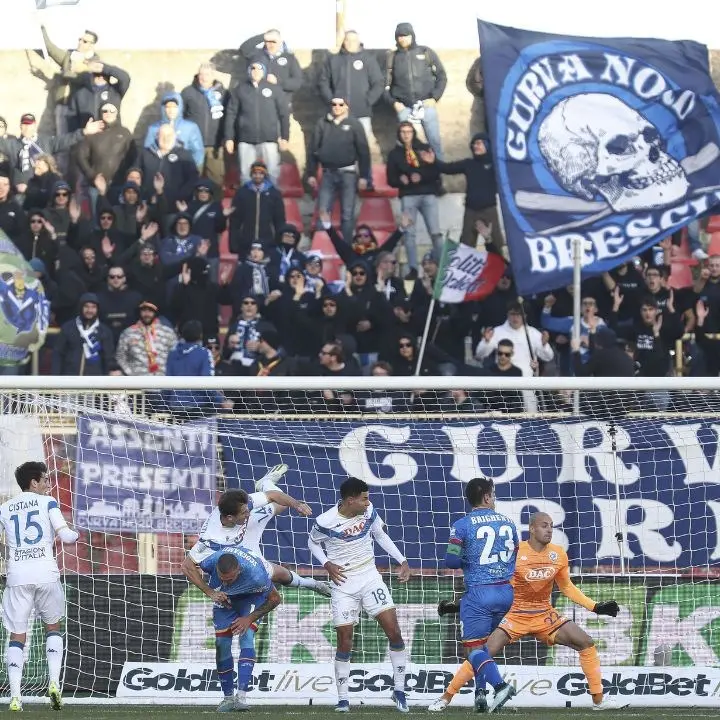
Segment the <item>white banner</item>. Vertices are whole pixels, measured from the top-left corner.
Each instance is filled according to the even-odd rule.
[[[617,667],[603,667],[604,692],[622,704],[627,703],[634,707],[651,706],[720,706],[720,668],[698,667]],[[160,698],[169,702],[179,698],[191,703],[212,704],[222,697],[215,666],[187,663],[145,663],[125,662],[117,691],[117,697],[143,699]],[[306,664],[256,664],[249,700],[250,704],[335,704],[337,700],[333,663],[310,663]],[[506,680],[514,685],[518,693],[511,703],[518,707],[589,707],[591,703],[584,675],[579,667],[508,666],[500,668]],[[393,683],[391,666],[387,664],[357,664],[351,670],[349,683],[350,703],[389,705]],[[441,695],[458,666],[452,665],[414,665],[405,677],[409,703],[416,706],[425,706]],[[455,706],[471,706],[473,689],[467,685],[453,701]]]

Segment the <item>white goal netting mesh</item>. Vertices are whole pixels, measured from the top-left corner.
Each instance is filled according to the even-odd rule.
[[[15,494],[13,467],[28,459],[44,459],[50,468],[54,495],[81,537],[76,545],[56,546],[67,599],[65,695],[114,697],[126,662],[215,664],[210,602],[185,580],[179,566],[222,490],[239,487],[249,491],[268,468],[284,462],[289,468],[280,485],[289,495],[309,503],[316,515],[337,501],[337,486],[350,475],[370,483],[372,500],[413,570],[411,582],[400,586],[389,573],[390,562],[378,547],[378,565],[388,578],[412,664],[455,664],[461,655],[456,618],[437,618],[436,604],[461,592],[460,577],[442,567],[449,527],[465,510],[464,483],[480,474],[495,478],[499,508],[525,530],[532,511],[549,512],[556,526],[554,541],[568,549],[574,579],[587,595],[598,601],[615,598],[623,609],[617,619],[598,618],[559,596],[555,605],[590,632],[597,642],[603,665],[717,665],[720,661],[720,586],[716,578],[720,547],[720,417],[713,392],[678,392],[669,397],[664,413],[645,414],[645,392],[585,392],[574,415],[572,392],[538,394],[538,413],[526,416],[515,391],[414,392],[380,385],[375,390],[251,392],[227,393],[235,402],[232,410],[195,403],[170,407],[160,391],[103,392],[31,391],[2,394],[0,481],[4,498]],[[283,588],[284,603],[263,624],[257,640],[258,660],[264,663],[328,662],[333,659],[334,637],[328,600],[303,589]],[[306,543],[311,520],[287,511],[270,521],[262,542],[267,559],[320,578],[326,574],[312,562]],[[505,649],[506,664],[577,665],[576,652],[546,647],[529,638]],[[27,645],[24,693],[44,692],[47,672],[41,623],[35,621]],[[387,660],[388,643],[372,621],[363,621],[356,631],[353,663],[375,663]],[[7,676],[3,665],[0,680],[7,692]]]

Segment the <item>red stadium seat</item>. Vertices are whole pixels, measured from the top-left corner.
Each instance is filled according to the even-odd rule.
[[[286,222],[295,225],[300,232],[302,232],[304,224],[300,208],[296,199],[290,198],[285,198],[283,199],[285,210]]]
[[[687,226],[682,230],[680,246],[672,246],[672,264],[694,266],[698,264],[698,260],[691,255],[687,231]]]
[[[720,232],[720,215],[715,215],[710,217],[708,223],[707,228],[707,232],[710,233]]]
[[[281,163],[280,170],[277,186],[284,198],[302,198],[305,194],[300,173],[298,167],[295,163]]]
[[[692,272],[688,263],[681,262],[679,263],[673,262],[671,266],[671,272],[668,282],[670,287],[676,290],[692,286],[693,282]]]
[[[720,230],[712,233],[710,241],[708,247],[707,252],[709,256],[720,255]]]
[[[393,198],[398,197],[398,189],[388,185],[387,180],[386,164],[376,164],[372,166],[372,172],[373,190],[360,191],[360,196],[365,198],[376,197]]]
[[[343,279],[341,270],[344,264],[338,255],[328,235],[325,231],[316,231],[313,235],[312,239],[311,250],[322,254],[323,262],[323,267],[322,276],[327,282],[331,282]]]
[[[397,228],[397,223],[395,219],[391,204],[389,199],[384,197],[378,198],[367,198],[362,201],[361,209],[356,223],[357,225],[366,224],[375,231],[380,230],[392,232]]]

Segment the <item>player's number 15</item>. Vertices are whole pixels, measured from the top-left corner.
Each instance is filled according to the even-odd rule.
[[[16,546],[24,544],[31,545],[37,544],[43,537],[43,532],[42,525],[31,518],[35,516],[39,516],[40,512],[36,509],[27,513],[25,523],[25,534],[21,537],[20,519],[18,514],[11,515],[10,518],[14,525]],[[34,538],[29,534],[34,533]]]
[[[477,530],[476,539],[485,541],[479,560],[480,565],[494,564],[498,562],[507,562],[510,558],[515,549],[515,544],[512,529],[509,525],[503,525],[498,528],[497,534],[493,527],[489,526],[482,526]],[[497,552],[492,552],[497,538],[504,539],[505,550]]]

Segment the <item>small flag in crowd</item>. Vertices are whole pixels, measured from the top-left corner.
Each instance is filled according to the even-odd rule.
[[[49,8],[58,6],[71,5],[77,5],[81,0],[35,0],[36,8],[38,10],[43,10]]]
[[[436,300],[447,303],[461,303],[482,299],[492,293],[505,270],[506,265],[502,257],[496,253],[477,250],[469,246],[446,239],[444,244],[433,295]]]

